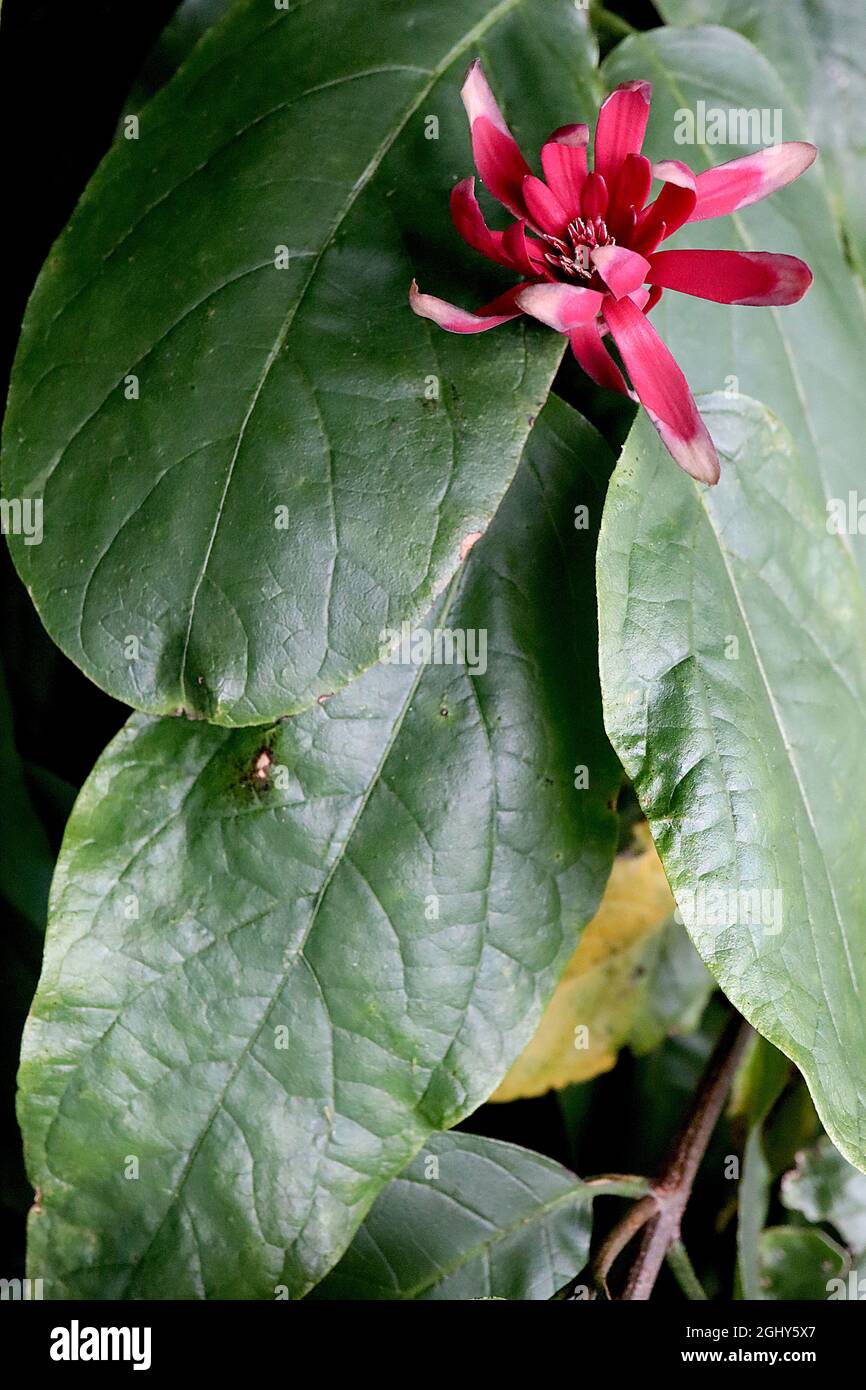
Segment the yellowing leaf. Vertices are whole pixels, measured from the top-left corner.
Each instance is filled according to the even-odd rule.
[[[492,1097],[495,1102],[526,1098],[591,1078],[613,1067],[620,1047],[629,1042],[641,1051],[656,1045],[673,1026],[694,1027],[713,984],[682,929],[672,918],[675,904],[645,821],[636,826],[632,847],[616,858],[599,911],[587,926],[543,1016],[536,1033]]]

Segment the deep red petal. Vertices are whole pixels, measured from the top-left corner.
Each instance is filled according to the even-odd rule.
[[[689,220],[696,221],[731,213],[769,195],[797,178],[810,167],[817,154],[816,148],[806,142],[787,142],[765,148],[697,175],[697,200]]]
[[[648,315],[662,297],[663,291],[660,287],[643,285],[626,296],[644,313]],[[603,337],[609,333],[609,329],[603,318],[599,322],[599,333]]]
[[[515,300],[522,310],[559,332],[566,333],[579,326],[594,319],[601,308],[604,298],[602,294],[592,289],[560,283],[551,283],[522,286]]]
[[[580,366],[596,384],[630,396],[629,388],[618,367],[607,351],[600,336],[599,325],[597,320],[569,331],[569,338],[574,355]]]
[[[802,298],[812,282],[811,270],[803,261],[790,255],[762,252],[743,252],[724,250],[684,250],[660,251],[651,257],[649,273],[645,278],[653,284],[720,303],[764,306],[793,304]]]
[[[531,172],[516,144],[497,130],[486,117],[480,117],[472,124],[471,133],[474,160],[479,173],[489,192],[517,217],[525,217],[527,213],[522,194],[523,179]]]
[[[604,315],[621,354],[633,386],[673,458],[692,477],[709,484],[717,483],[720,471],[716,450],[698,410],[681,369],[643,312],[628,297],[615,301],[608,296],[604,303]]]
[[[417,315],[430,320],[448,331],[459,334],[476,333],[486,331],[520,315],[522,311],[516,305],[516,296],[523,286],[515,286],[477,311],[471,312],[430,295],[421,293],[413,280],[409,295],[410,306]]]
[[[632,81],[621,84],[605,101],[600,110],[595,134],[594,161],[595,172],[604,177],[610,188],[627,154],[640,154],[649,114],[652,91],[651,84],[645,81]]]
[[[529,174],[524,178],[522,186],[522,195],[529,219],[539,231],[558,237],[564,236],[570,219],[565,209],[553,192],[541,179]]]
[[[552,277],[549,265],[544,261],[544,254],[539,243],[534,241],[526,236],[526,222],[521,220],[511,224],[502,235],[502,249],[509,259],[511,266],[521,274],[533,277],[540,275]]]
[[[638,214],[642,211],[652,185],[652,166],[646,156],[629,154],[623,163],[617,176],[610,197],[606,221],[610,232],[621,243],[630,232]]]
[[[604,179],[597,172],[592,172],[587,177],[583,185],[581,196],[581,215],[586,219],[604,218],[608,207],[609,197],[607,186]]]
[[[547,183],[572,220],[580,214],[580,200],[582,187],[587,175],[587,149],[589,130],[586,125],[571,125],[554,132],[541,150],[541,162]]]
[[[696,202],[696,178],[688,166],[678,161],[662,161],[653,167],[653,174],[664,181],[664,185],[655,201],[647,207],[639,218],[631,242],[632,249],[648,256],[663,238],[671,235],[690,218]]]
[[[501,264],[512,266],[512,261],[504,245],[504,234],[490,229],[486,223],[474,193],[475,178],[470,177],[455,185],[450,195],[450,204],[452,219],[456,229],[465,242],[483,255]]]

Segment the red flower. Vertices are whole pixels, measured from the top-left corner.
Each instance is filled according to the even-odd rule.
[[[517,219],[503,233],[487,227],[474,193],[474,177],[463,180],[451,192],[451,213],[458,232],[471,247],[526,278],[473,313],[410,287],[410,305],[416,313],[455,333],[481,333],[525,312],[569,337],[575,357],[593,381],[640,399],[674,460],[692,476],[710,485],[720,478],[717,454],[679,366],[646,317],[666,288],[724,303],[743,305],[783,305],[797,302],[811,285],[812,273],[803,261],[783,253],[656,249],[684,224],[734,212],[793,181],[811,165],[818,151],[810,143],[792,142],[772,146],[697,175],[675,159],[652,165],[640,152],[649,114],[651,85],[641,80],[622,84],[603,102],[596,125],[593,172],[587,166],[588,126],[572,125],[555,130],[540,152],[544,180],[533,175],[506,125],[477,59],[470,68],[461,93],[469,117],[475,166],[488,189]],[[632,383],[631,391],[602,340],[610,330]],[[655,200],[646,206],[653,176],[664,184]]]

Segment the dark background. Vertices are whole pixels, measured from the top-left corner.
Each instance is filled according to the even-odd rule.
[[[0,19],[0,87],[6,143],[8,309],[4,322],[1,374],[8,376],[27,299],[47,253],[112,139],[128,93],[149,57],[155,40],[177,6],[177,0],[6,0]],[[586,1085],[535,1100],[483,1106],[461,1127],[540,1150],[586,1174],[610,1171],[650,1172],[657,1166],[678,1123],[724,1013],[713,1006],[704,1029],[692,1039],[672,1040],[651,1057],[638,1060],[625,1053],[614,1071]],[[73,797],[108,741],[125,721],[128,710],[98,689],[49,641],[3,545],[0,549],[0,583],[3,619],[0,634],[0,661],[9,687],[15,743],[24,762],[29,792],[56,853]],[[0,1278],[23,1274],[24,1220],[33,1195],[25,1177],[14,1113],[14,1080],[20,1031],[39,970],[40,944],[32,929],[3,899],[0,876],[0,909],[4,916],[0,946]],[[689,1223],[696,1228],[696,1248],[709,1251],[731,1236],[716,1234],[715,1222],[731,1187],[711,1178],[691,1204]],[[614,7],[635,26],[649,28],[660,22],[651,5],[641,3]],[[707,1167],[718,1175],[732,1142],[723,1125],[716,1139],[717,1159]]]
[[[0,17],[0,98],[5,144],[5,274],[7,301],[2,340],[3,401],[24,309],[39,270],[112,137],[124,99],[158,33],[175,8],[175,0],[5,0]],[[4,541],[0,545],[0,661],[9,691],[15,745],[26,764],[28,791],[56,851],[71,800],[103,748],[128,716],[126,708],[98,690],[49,640],[17,575]],[[32,927],[3,898],[0,875],[0,1185],[0,1277],[11,1278],[23,1274],[24,1218],[32,1196],[24,1175],[14,1109],[14,1081],[21,1027],[40,968],[40,943]],[[2,805],[0,817],[15,815],[13,806]]]

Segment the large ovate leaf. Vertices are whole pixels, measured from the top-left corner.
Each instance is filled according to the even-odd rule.
[[[834,210],[843,227],[851,257],[861,276],[866,276],[866,68],[866,11],[860,0],[785,0],[784,5],[761,0],[658,0],[658,10],[668,22],[678,24],[719,24],[740,31],[774,64],[784,81],[788,95],[803,113],[809,137],[819,145],[823,170],[828,179]]]
[[[616,845],[613,802],[621,773],[603,732],[594,656],[597,639],[591,594],[596,528],[611,460],[604,442],[570,408],[551,398],[533,433],[518,476],[492,526],[431,618],[432,631],[465,634],[467,664],[449,664],[443,639],[439,664],[379,664],[337,696],[297,716],[261,728],[228,731],[200,722],[134,716],[97,765],[73,813],[55,880],[45,965],[24,1045],[19,1111],[32,1181],[41,1189],[40,1210],[30,1217],[30,1265],[45,1277],[48,1297],[271,1297],[279,1285],[300,1296],[336,1262],[381,1187],[404,1166],[433,1130],[453,1125],[490,1094],[530,1035],[581,928],[597,907]],[[587,506],[591,525],[575,529],[575,508]],[[575,787],[574,766],[588,768],[588,786]]]
[[[410,313],[409,281],[473,307],[514,281],[467,249],[451,226],[447,198],[455,179],[471,171],[468,130],[458,91],[466,66],[480,51],[517,132],[533,152],[550,128],[585,115],[593,104],[592,47],[585,16],[567,0],[376,0],[360,5],[331,0],[276,9],[271,0],[238,0],[114,144],[45,265],[28,310],[13,378],[4,442],[5,494],[44,498],[44,544],[29,546],[12,537],[14,558],[52,637],[99,685],[137,708],[159,714],[184,709],[225,725],[249,725],[305,709],[375,663],[380,628],[423,616],[456,569],[466,537],[485,529],[511,478],[562,351],[562,336],[515,322],[482,339],[447,335]]]
[[[671,918],[675,903],[645,822],[636,826],[632,844],[616,857],[599,911],[586,928],[532,1038],[491,1099],[505,1101],[540,1095],[549,1090],[584,1081],[614,1066],[620,1048],[631,1042],[639,1052],[657,1045],[669,1030],[698,1022],[712,982],[681,926]]]
[[[493,1297],[511,1300],[546,1300],[582,1269],[588,1256],[594,1190],[549,1158],[506,1143],[462,1133],[434,1135],[405,1171],[383,1190],[339,1265],[315,1291],[314,1298],[338,1300],[462,1300]]]
[[[820,481],[782,427],[758,403],[715,396],[700,402],[723,459],[719,487],[703,490],[672,464],[647,419],[638,418],[610,486],[599,548],[600,659],[606,726],[638,793],[684,920],[699,951],[735,1006],[802,1070],[827,1132],[853,1164],[866,1168],[866,864],[862,853],[863,791],[866,780],[866,607],[857,570],[842,537],[829,532]]]
[[[781,418],[795,440],[806,468],[822,486],[826,498],[846,499],[863,484],[860,458],[862,382],[866,376],[866,324],[856,284],[847,266],[820,176],[814,168],[788,187],[730,217],[714,218],[681,228],[667,246],[784,252],[804,258],[814,273],[814,283],[800,304],[779,308],[730,307],[667,291],[652,317],[696,392],[725,391],[759,399]],[[749,145],[676,143],[677,131],[685,132],[688,113],[696,118],[699,101],[708,109],[781,112],[785,140],[804,136],[797,113],[773,68],[743,37],[726,29],[660,30],[626,39],[607,58],[604,73],[610,85],[636,76],[653,82],[653,100],[645,151],[652,159],[683,159],[697,171],[749,152]],[[842,539],[866,577],[866,543],[856,532]],[[740,125],[727,126],[732,140],[740,134]]]

